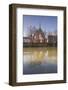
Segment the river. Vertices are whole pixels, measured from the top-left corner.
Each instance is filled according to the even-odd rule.
[[[57,73],[57,48],[55,47],[45,47],[47,48],[44,47],[40,48],[42,47],[37,48],[33,47],[34,48],[23,48],[23,73],[24,75],[33,74],[42,74],[53,73]]]

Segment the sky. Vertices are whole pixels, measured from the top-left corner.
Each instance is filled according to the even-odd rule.
[[[57,16],[43,16],[29,15],[23,15],[23,27],[24,31],[23,29],[24,33],[24,36],[28,36],[30,31],[29,28],[31,25],[32,27],[35,26],[37,28],[39,28],[39,25],[41,25],[41,27],[44,33],[47,32],[48,33],[49,32],[53,32],[57,30]]]

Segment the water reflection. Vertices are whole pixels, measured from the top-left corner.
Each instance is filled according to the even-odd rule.
[[[55,48],[24,48],[23,52],[24,54],[23,67],[23,74],[35,74],[48,73],[57,73],[57,49]]]

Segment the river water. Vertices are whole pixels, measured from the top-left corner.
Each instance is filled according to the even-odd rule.
[[[33,74],[42,74],[53,73],[57,73],[57,48],[55,47],[46,47],[48,48],[41,47],[43,48],[40,47],[38,48],[24,48],[23,51],[23,73],[24,75]]]

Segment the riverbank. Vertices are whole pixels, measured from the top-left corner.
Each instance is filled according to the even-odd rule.
[[[24,42],[23,47],[57,47],[57,44],[55,43],[46,43],[48,44],[42,43],[36,43],[38,44],[32,43],[34,44],[30,43],[32,44],[26,43],[25,44]]]

